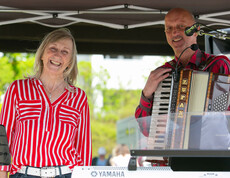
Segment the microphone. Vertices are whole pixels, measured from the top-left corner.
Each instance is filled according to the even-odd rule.
[[[193,24],[191,27],[186,27],[185,30],[185,35],[187,36],[191,36],[196,32],[198,32],[198,27],[201,25],[198,23]]]
[[[194,51],[195,51],[199,48],[198,44],[192,44],[191,46],[187,47],[183,50],[178,58],[175,69],[174,76],[175,77],[173,77],[175,82],[177,82],[179,78],[178,71],[178,67],[179,61],[182,55],[186,50],[190,48],[191,49]]]
[[[193,44],[190,46],[190,50],[191,48],[194,52],[195,51],[199,48],[198,44]]]

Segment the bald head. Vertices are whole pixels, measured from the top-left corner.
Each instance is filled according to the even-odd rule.
[[[176,16],[182,16],[188,20],[188,21],[192,21],[192,23],[195,23],[195,20],[193,14],[187,10],[182,8],[174,8],[172,9],[166,14],[165,19],[166,20]]]
[[[197,34],[195,33],[191,36],[186,36],[184,32],[185,32],[186,27],[191,27],[195,22],[195,20],[192,14],[188,11],[184,9],[180,8],[174,8],[169,11],[165,17],[165,32],[168,44],[171,46],[174,51],[175,55],[178,57],[184,49],[192,45],[197,43]],[[194,52],[195,51],[189,50],[186,51],[187,55],[187,56],[191,56]],[[186,57],[185,53],[183,56]]]

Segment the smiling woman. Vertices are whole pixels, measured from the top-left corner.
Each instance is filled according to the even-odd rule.
[[[77,72],[76,49],[75,42],[73,37],[68,29],[58,29],[48,34],[44,39],[37,51],[35,59],[35,74],[24,79],[14,81],[9,87],[6,93],[0,116],[0,124],[5,125],[9,144],[10,152],[13,158],[10,166],[0,166],[0,177],[7,176],[7,171],[10,171],[10,177],[27,176],[28,178],[36,176],[45,177],[57,177],[62,175],[70,178],[74,166],[87,166],[91,165],[91,134],[88,102],[87,97],[84,91],[74,86],[77,76]]]
[[[60,29],[50,33],[50,34],[46,36],[37,51],[35,58],[35,72],[36,70],[34,77],[38,79],[43,75],[49,73],[47,74],[52,76],[51,77],[64,79],[67,84],[73,85],[76,80],[78,71],[77,68],[77,62],[76,57],[77,53],[76,48],[75,41],[73,37],[67,29]],[[57,76],[55,75],[60,74]]]
[[[55,101],[64,91],[68,83],[65,83],[64,74],[66,72],[73,61],[70,59],[72,58],[73,44],[72,40],[67,38],[65,38],[59,40],[55,42],[50,42],[45,49],[42,56],[41,55],[41,60],[43,64],[43,70],[41,74],[40,79],[41,80],[46,91],[49,95],[51,102]]]
[[[63,75],[62,75],[65,69],[70,65],[72,53],[73,44],[71,40],[72,39],[61,39],[56,42],[52,43],[50,43],[44,51],[44,52],[41,59],[42,60],[44,65],[43,74],[52,72],[54,69],[54,73],[56,73],[58,71],[60,71],[60,77],[63,77]]]

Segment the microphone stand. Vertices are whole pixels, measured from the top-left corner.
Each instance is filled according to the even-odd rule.
[[[180,59],[182,55],[186,50],[190,48],[191,49],[194,51],[195,51],[199,48],[197,44],[192,44],[191,46],[187,47],[183,50],[178,58],[176,65],[175,70],[172,74],[173,76],[174,82],[178,82],[179,78],[178,66],[179,62]]]
[[[230,39],[229,35],[228,37],[227,35],[227,32],[222,31],[224,32],[218,32],[218,31],[215,33],[206,33],[202,30],[199,30],[198,33],[199,37],[200,36],[206,35],[211,36],[215,38],[223,40]]]
[[[183,50],[178,58],[175,69],[176,70],[172,73],[174,81],[177,82],[178,82],[179,78],[178,66],[179,62],[179,61],[183,53],[189,48],[191,48],[189,47],[191,46],[187,47]]]
[[[223,30],[219,30],[218,28],[218,30],[214,29],[211,28],[206,25],[199,23],[196,22],[196,23],[191,26],[192,27],[187,27],[185,28],[185,32],[186,36],[191,36],[195,33],[196,33],[200,36],[206,35],[211,36],[215,38],[223,40],[230,39],[230,37],[227,31]],[[199,29],[198,31],[198,27],[202,25],[204,27],[209,29],[210,31],[211,29],[211,33],[207,33],[203,31],[205,30]]]

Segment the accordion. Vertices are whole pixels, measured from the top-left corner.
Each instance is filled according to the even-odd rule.
[[[0,165],[9,165],[11,162],[11,157],[9,151],[8,143],[6,134],[5,127],[2,125],[0,125]]]
[[[194,113],[202,115],[203,112],[222,112],[228,110],[229,102],[230,81],[230,77],[228,75],[216,74],[208,72],[201,71],[187,70],[181,70],[179,75],[179,79],[175,81],[173,77],[171,76],[167,78],[159,84],[157,91],[155,92],[153,104],[151,122],[148,141],[148,149],[188,149],[189,140],[189,136],[190,119],[188,119],[188,115]],[[179,129],[175,129],[179,125]]]

